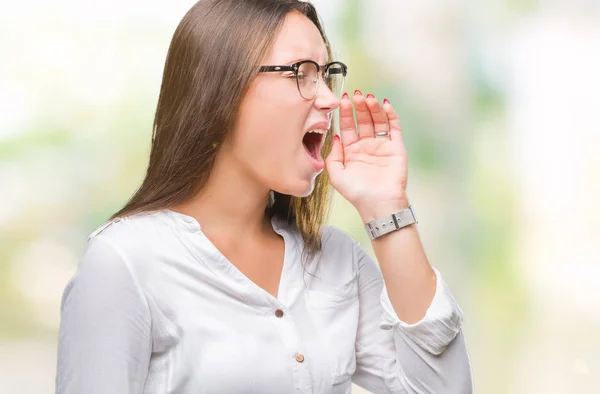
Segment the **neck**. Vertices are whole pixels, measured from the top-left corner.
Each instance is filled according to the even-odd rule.
[[[191,200],[171,208],[172,209],[193,217],[200,223],[203,232],[221,237],[226,234],[232,234],[237,240],[256,239],[273,231],[269,220],[265,216],[265,209],[268,201],[269,189],[233,163],[222,158],[217,157],[211,176],[203,189]]]

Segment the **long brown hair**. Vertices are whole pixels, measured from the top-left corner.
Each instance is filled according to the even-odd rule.
[[[221,145],[234,124],[242,99],[256,76],[264,56],[269,52],[277,32],[281,27],[287,14],[291,12],[300,12],[313,22],[320,32],[331,59],[331,48],[314,6],[308,2],[295,0],[199,0],[185,15],[175,31],[167,55],[155,118],[149,163],[143,183],[123,208],[113,215],[111,219],[127,216],[140,212],[160,210],[188,201],[205,186]],[[325,170],[316,179],[313,194],[302,198],[275,193],[275,203],[264,212],[270,217],[274,215],[296,226],[305,241],[304,257],[311,257],[321,250],[321,226],[326,218],[330,195],[330,182]],[[326,158],[332,147],[332,133],[327,133],[322,153]]]

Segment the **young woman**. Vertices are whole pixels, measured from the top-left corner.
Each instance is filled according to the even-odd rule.
[[[350,393],[351,381],[375,393],[468,393],[472,391],[470,364],[461,330],[462,314],[440,274],[426,260],[406,191],[407,161],[399,119],[390,103],[356,91],[353,97],[340,93],[347,66],[335,61],[313,5],[299,0],[201,0],[187,13],[176,30],[167,57],[156,115],[149,165],[144,182],[126,206],[91,235],[77,272],[64,291],[60,331],[56,391],[63,394],[118,393]],[[356,241],[334,227],[323,225],[331,185],[355,207],[368,227],[379,267]],[[332,112],[339,107],[341,136],[332,136]]]

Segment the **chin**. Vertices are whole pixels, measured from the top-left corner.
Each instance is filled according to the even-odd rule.
[[[291,184],[288,183],[285,188],[279,189],[277,188],[273,188],[276,192],[289,195],[295,197],[301,198],[310,196],[314,190],[315,186],[316,178],[318,174],[316,174],[309,180],[298,180],[297,183]]]

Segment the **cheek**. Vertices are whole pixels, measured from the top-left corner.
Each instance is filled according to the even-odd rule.
[[[302,133],[310,108],[310,103],[291,95],[287,92],[283,94],[277,89],[267,89],[261,85],[251,89],[245,98],[240,109],[237,131],[241,145],[248,147],[252,152],[277,157],[286,154],[290,154],[293,150],[301,148]]]
[[[313,103],[303,99],[297,92],[296,87],[290,91],[285,89],[287,85],[274,83],[269,85],[270,89],[266,89],[262,86],[253,87],[243,101],[238,116],[233,149],[236,161],[263,182],[272,186],[281,192],[296,195],[307,192],[306,175],[301,173],[305,154],[302,140],[308,117],[311,113]],[[299,179],[305,179],[299,187]]]

